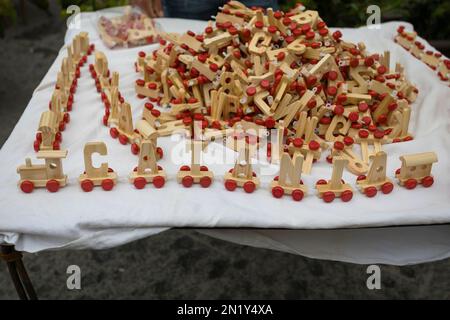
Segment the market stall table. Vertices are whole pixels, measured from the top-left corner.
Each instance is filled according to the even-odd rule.
[[[262,187],[250,195],[240,192],[228,193],[223,186],[223,177],[234,162],[234,153],[217,143],[211,143],[206,156],[217,181],[208,189],[197,188],[185,189],[176,183],[176,173],[181,165],[190,161],[184,148],[185,144],[179,136],[160,138],[157,143],[166,152],[160,163],[168,174],[168,180],[164,188],[137,190],[128,182],[128,176],[137,163],[137,157],[131,154],[129,146],[122,146],[109,136],[109,130],[101,124],[103,110],[101,101],[87,67],[83,68],[71,116],[71,121],[64,133],[62,148],[69,151],[63,166],[68,178],[68,186],[53,194],[40,189],[31,194],[23,194],[17,186],[18,176],[15,169],[28,157],[35,158],[32,144],[41,112],[47,109],[56,78],[56,73],[65,54],[63,49],[38,87],[11,135],[0,151],[0,170],[3,182],[0,186],[0,243],[15,244],[18,250],[30,252],[61,248],[79,249],[112,247],[173,228],[202,228],[201,232],[230,241],[306,255],[312,257],[363,263],[381,262],[395,264],[416,263],[446,258],[450,255],[450,181],[448,177],[450,148],[449,131],[449,110],[450,90],[429,68],[392,41],[399,23],[381,24],[381,29],[341,29],[346,40],[365,43],[370,53],[390,50],[392,62],[399,62],[405,67],[408,78],[419,88],[419,97],[413,105],[410,130],[416,138],[411,141],[383,146],[388,155],[387,173],[393,179],[395,170],[400,166],[399,155],[435,150],[440,161],[432,167],[436,182],[432,188],[418,188],[411,191],[396,186],[392,194],[371,199],[356,193],[351,203],[336,202],[326,205],[314,195],[313,186],[316,181],[331,174],[331,167],[325,160],[326,152],[310,174],[302,177],[313,192],[300,203],[287,199],[274,199],[270,193],[269,184],[278,171],[277,166],[259,166]],[[145,101],[135,97],[134,84],[139,77],[133,68],[139,50],[150,51],[158,45],[137,48],[110,50],[103,45],[96,30],[96,21],[101,14],[113,15],[122,9],[81,14],[81,29],[68,30],[66,44],[81,31],[87,31],[97,50],[104,51],[109,61],[111,70],[120,72],[120,92],[132,106],[134,120],[138,119]],[[108,146],[107,162],[118,173],[119,182],[112,192],[95,191],[85,194],[76,181],[83,168],[83,146],[88,141],[104,141]],[[163,18],[156,21],[167,32],[202,31],[207,22]],[[343,178],[354,186],[355,176],[346,171]],[[228,157],[233,159],[231,164],[214,161]],[[99,157],[93,161],[99,163],[105,160]],[[267,230],[245,230],[245,228],[255,228]],[[224,230],[219,228],[239,228]]]

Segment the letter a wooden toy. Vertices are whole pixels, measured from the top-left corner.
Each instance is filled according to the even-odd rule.
[[[319,180],[316,184],[316,188],[318,192],[318,196],[328,203],[333,201],[336,197],[340,197],[342,201],[347,202],[351,200],[353,196],[353,190],[350,185],[345,183],[342,179],[342,176],[344,168],[347,164],[348,160],[341,157],[335,157],[333,160],[333,166],[332,177],[330,181],[323,180]]]
[[[142,141],[139,153],[139,160],[138,165],[130,175],[129,181],[138,189],[143,189],[147,183],[152,183],[157,188],[161,188],[164,186],[166,179],[166,175],[163,169],[157,163],[157,154],[154,142],[149,140]]]
[[[385,152],[379,151],[374,157],[367,176],[363,175],[358,176],[357,180],[357,184],[361,192],[362,192],[368,197],[374,197],[379,189],[385,194],[388,194],[392,191],[394,186],[391,180],[386,177],[386,172],[387,156]]]
[[[281,198],[285,194],[292,196],[293,200],[297,201],[301,201],[307,193],[307,187],[303,185],[301,178],[302,169],[303,163],[303,156],[299,154],[294,154],[292,161],[288,153],[284,152],[282,155],[280,163],[280,172],[279,176],[274,179],[271,184],[272,195],[276,198]]]
[[[112,190],[114,186],[117,182],[117,175],[110,167],[109,169],[108,163],[102,163],[99,168],[94,168],[92,161],[92,154],[97,153],[104,156],[107,155],[107,148],[105,142],[88,142],[84,148],[84,152],[85,172],[79,176],[79,182],[81,187],[83,191],[88,192],[92,191],[94,186],[101,186],[103,190],[108,191]]]

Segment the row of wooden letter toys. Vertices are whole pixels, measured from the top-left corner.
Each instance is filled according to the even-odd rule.
[[[430,67],[433,70],[437,71],[438,76],[442,81],[449,82],[450,86],[450,60],[445,58],[440,52],[434,52],[430,50],[425,51],[425,46],[421,42],[416,40],[417,34],[416,32],[406,32],[404,26],[400,26],[397,30],[397,35],[394,39],[396,43],[397,43],[412,54],[416,58],[420,60]]]
[[[46,160],[44,165],[33,165],[30,159],[26,159],[26,163],[17,169],[21,179],[18,184],[22,191],[26,193],[31,193],[35,187],[46,187],[49,192],[57,192],[59,188],[67,185],[67,178],[62,169],[62,159],[67,156],[67,151],[51,151],[38,152],[38,158]],[[280,171],[279,176],[275,177],[270,185],[270,189],[274,198],[280,198],[284,195],[290,195],[294,201],[301,201],[308,193],[308,189],[301,179],[304,157],[298,153],[292,157],[287,153],[283,153],[280,160]],[[106,143],[101,142],[90,142],[85,145],[84,152],[85,171],[79,176],[79,183],[83,191],[90,192],[96,185],[107,191],[111,191],[118,182],[118,175],[109,167],[108,163],[102,163],[100,167],[94,168],[92,161],[92,156],[95,152],[106,157],[107,153]],[[437,162],[437,155],[433,152],[424,153],[401,156],[402,165],[395,173],[398,183],[408,189],[413,189],[419,184],[429,188],[434,182],[431,170],[433,163]],[[156,148],[152,141],[147,140],[142,145],[139,157],[138,165],[129,176],[129,181],[138,189],[143,189],[149,183],[153,184],[155,188],[163,188],[167,179],[167,175],[161,166],[157,164]],[[356,183],[359,190],[368,197],[373,197],[380,191],[385,194],[391,193],[394,187],[392,180],[386,175],[387,154],[381,150],[375,155],[367,175],[357,177]],[[342,178],[344,168],[348,160],[342,157],[336,156],[333,161],[332,176],[330,180],[322,179],[316,182],[317,195],[326,202],[332,202],[336,197],[345,202],[352,200],[354,191],[351,185],[345,182]],[[247,193],[253,193],[260,185],[260,181],[253,170],[250,158],[249,148],[241,149],[235,165],[224,177],[224,183],[226,190],[233,191],[238,187],[242,188]],[[177,182],[188,188],[198,183],[202,188],[208,188],[214,180],[214,173],[205,166],[198,164],[198,157],[202,147],[202,141],[192,141],[192,158],[190,166],[186,165],[181,167],[177,175]]]
[[[62,134],[70,120],[70,112],[72,109],[79,79],[81,75],[81,69],[87,61],[87,57],[92,53],[95,48],[94,45],[89,43],[89,38],[87,33],[83,32],[73,38],[72,44],[67,47],[67,56],[63,58],[60,70],[58,73],[55,88],[49,103],[49,110],[42,113],[40,119],[38,128],[33,145],[35,151],[55,150],[59,150],[62,142]]]

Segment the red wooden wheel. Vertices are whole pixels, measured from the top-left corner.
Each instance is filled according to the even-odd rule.
[[[137,189],[141,189],[145,188],[145,187],[147,183],[146,179],[142,177],[139,177],[133,180],[135,181],[133,183],[136,188]]]
[[[321,179],[316,182],[316,186],[319,185],[326,185],[327,183],[327,181],[323,179]]]
[[[385,183],[381,186],[381,190],[384,194],[388,194],[391,193],[394,187],[394,186],[391,182],[387,182]]]
[[[245,192],[248,193],[253,193],[256,187],[255,183],[252,181],[248,181],[244,183],[243,187]]]
[[[111,191],[113,189],[114,185],[114,183],[112,179],[104,179],[102,182],[101,187],[102,185],[103,190],[107,191]]]
[[[108,121],[109,117],[108,115],[104,115],[102,121],[103,125],[106,126],[108,125]]]
[[[202,177],[200,180],[200,184],[203,188],[207,188],[211,185],[212,181],[213,180],[209,177]]]
[[[66,126],[65,122],[62,122],[60,123],[58,128],[60,132],[64,131],[66,127]]]
[[[122,134],[120,134],[119,137],[119,141],[122,145],[126,145],[128,142],[128,137]]]
[[[193,185],[194,181],[193,177],[189,176],[184,176],[186,177],[183,177],[182,181],[182,185],[187,188],[189,188]]]
[[[65,123],[69,123],[70,121],[70,115],[69,113],[65,113],[63,119]]]
[[[408,179],[405,183],[405,187],[408,189],[414,189],[417,185],[417,180],[415,179]]]
[[[434,182],[434,178],[432,176],[428,176],[422,179],[422,184],[423,186],[428,188],[428,187],[432,186]]]
[[[353,196],[353,192],[350,190],[345,190],[341,195],[341,199],[343,202],[347,202],[351,200]]]
[[[276,187],[272,188],[272,195],[276,198],[281,198],[284,194],[284,190],[283,188],[279,186],[274,186]]]
[[[60,186],[58,181],[57,181],[53,179],[48,181],[47,180],[46,187],[48,191],[54,193],[58,191]]]
[[[190,171],[190,167],[186,165],[183,165],[180,169],[180,171]]]
[[[377,193],[377,191],[376,187],[372,186],[365,188],[364,191],[365,195],[370,198],[374,197]]]
[[[201,166],[200,169],[200,171],[209,171],[208,167],[206,166]]]
[[[304,192],[302,190],[298,189],[295,190],[294,189],[291,195],[294,201],[300,201],[302,200],[304,196]]]
[[[162,188],[165,184],[165,178],[161,176],[157,176],[155,177],[154,177],[153,181],[153,185],[157,188]]]
[[[33,147],[36,153],[37,152],[40,150],[40,142],[37,140],[35,140],[33,144]]]
[[[84,192],[90,192],[92,191],[94,187],[94,183],[89,179],[88,179],[81,181],[81,187]]]
[[[139,146],[135,143],[132,143],[131,146],[131,150],[132,154],[136,155],[138,154],[140,150]]]
[[[115,139],[119,136],[119,132],[118,132],[117,128],[111,128],[110,130],[110,134],[113,139]]]
[[[159,159],[162,159],[164,154],[163,149],[159,147],[158,148],[157,146],[156,151],[159,157]]]
[[[24,180],[20,185],[21,190],[25,193],[31,193],[34,189],[34,183],[28,180]]]
[[[54,141],[53,144],[53,150],[60,150],[60,143],[58,141]]]
[[[228,180],[225,181],[225,188],[229,191],[234,191],[236,189],[237,185],[237,183],[233,180],[228,179]]]
[[[324,202],[328,203],[332,202],[335,198],[335,194],[333,192],[329,191],[323,193],[322,198]]]

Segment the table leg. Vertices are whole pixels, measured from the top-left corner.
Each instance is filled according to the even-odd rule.
[[[12,280],[15,287],[18,295],[21,300],[38,300],[37,296],[29,277],[22,260],[22,254],[16,251],[13,245],[1,244],[0,247],[0,256],[7,264],[8,269]]]

